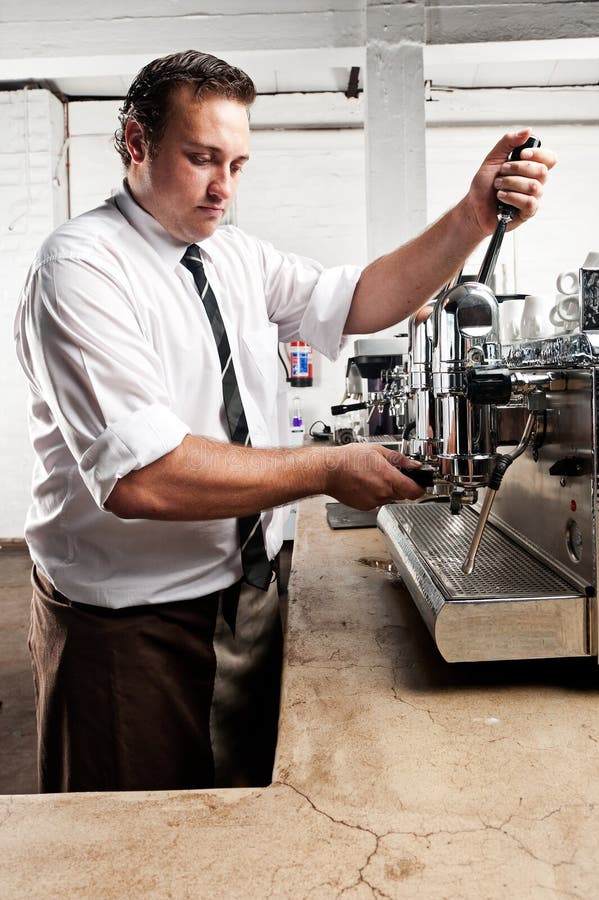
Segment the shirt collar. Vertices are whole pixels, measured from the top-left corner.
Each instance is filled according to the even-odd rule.
[[[158,221],[139,205],[132,195],[126,179],[124,179],[121,185],[116,191],[112,198],[117,208],[129,223],[152,247],[164,261],[168,265],[174,269],[180,262],[188,245],[173,237]],[[210,259],[210,254],[206,252],[202,242],[202,253]]]

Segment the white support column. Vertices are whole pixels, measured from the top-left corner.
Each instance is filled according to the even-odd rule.
[[[366,0],[366,99],[365,124],[368,258],[373,259],[414,237],[426,224],[425,126],[423,53],[424,35],[424,2],[403,2],[387,5],[381,0]]]

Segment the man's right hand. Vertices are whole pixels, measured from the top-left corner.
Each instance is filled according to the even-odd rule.
[[[423,494],[423,489],[410,478],[399,471],[400,467],[417,467],[414,462],[400,453],[376,444],[360,443],[353,443],[341,447],[329,448],[326,459],[327,477],[325,492],[339,501],[356,509],[368,510],[393,501],[405,499],[412,500],[420,498]]]

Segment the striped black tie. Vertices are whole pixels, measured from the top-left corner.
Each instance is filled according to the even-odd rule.
[[[214,294],[207,279],[197,245],[192,244],[187,249],[182,259],[182,264],[191,271],[212,328],[220,360],[224,404],[232,443],[251,446],[250,437],[231,354],[230,346],[220,311]],[[268,559],[265,547],[260,514],[238,518],[242,565],[245,582],[266,591],[271,581],[272,566]]]

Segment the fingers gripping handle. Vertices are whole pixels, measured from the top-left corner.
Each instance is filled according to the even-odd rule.
[[[498,223],[487,248],[478,276],[478,282],[486,285],[490,282],[501,247],[507,226],[512,219],[518,212],[516,208],[508,204],[498,201],[497,213]],[[540,146],[542,142],[536,137],[531,135],[525,143],[513,149],[507,159],[514,160],[520,159],[521,152],[525,149]]]
[[[521,153],[524,149],[540,147],[541,143],[540,139],[533,135],[531,135],[524,144],[523,144],[513,149],[509,155],[508,160],[519,160],[521,157]],[[519,211],[516,208],[508,204],[498,201],[498,216],[509,220]]]

